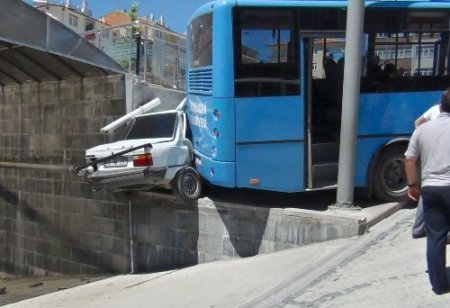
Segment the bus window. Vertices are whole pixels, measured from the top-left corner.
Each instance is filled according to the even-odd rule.
[[[190,47],[190,67],[196,67],[207,66],[212,65],[212,14],[205,14],[195,19],[190,25],[189,33],[190,33],[189,41]]]
[[[367,53],[364,57],[362,74],[361,87],[361,92],[391,92],[420,91],[440,90],[448,85],[450,81],[448,61],[449,43],[449,27],[445,23],[444,12],[437,12],[410,11],[399,9],[388,12],[375,10],[368,10],[366,14],[365,29],[367,41]]]
[[[295,30],[295,16],[294,11],[266,9],[251,9],[245,8],[235,10],[234,35],[235,57],[235,93],[237,97],[276,96],[299,95],[299,58],[297,34]]]

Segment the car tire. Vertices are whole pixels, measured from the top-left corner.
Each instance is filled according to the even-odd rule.
[[[407,146],[398,144],[399,145],[393,145],[383,149],[377,160],[374,171],[373,186],[373,193],[376,198],[382,201],[390,202],[391,201],[401,201],[406,199],[407,193],[407,183],[404,162],[404,154]]]
[[[182,202],[190,204],[195,203],[201,195],[202,191],[202,185],[200,177],[197,171],[192,167],[185,167],[180,170],[176,175],[172,183],[172,190],[177,199]]]

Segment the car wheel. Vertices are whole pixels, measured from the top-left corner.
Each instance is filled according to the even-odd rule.
[[[178,172],[172,183],[172,190],[177,199],[183,202],[192,204],[192,203],[196,202],[201,195],[202,190],[202,186],[200,177],[198,173],[194,168],[190,167],[185,167]]]
[[[383,150],[378,159],[375,166],[373,184],[373,193],[376,198],[382,201],[401,201],[405,199],[407,194],[407,184],[404,161],[404,154],[406,150],[406,146],[402,145],[394,145],[388,147]]]

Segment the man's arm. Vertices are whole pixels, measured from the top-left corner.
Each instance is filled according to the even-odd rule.
[[[406,156],[405,159],[405,171],[407,180],[408,188],[408,197],[415,201],[419,200],[420,194],[420,183],[418,183],[416,165],[417,158],[414,156]]]
[[[414,124],[415,128],[428,121],[423,117],[423,115],[419,117],[415,120]]]

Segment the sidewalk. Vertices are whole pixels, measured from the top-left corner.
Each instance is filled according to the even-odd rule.
[[[320,243],[251,258],[203,264],[183,269],[151,274],[135,275],[122,275],[20,302],[8,307],[176,307],[375,307],[445,307],[450,299],[450,295],[436,296],[431,290],[425,270],[425,239],[412,240],[410,228],[416,209],[403,209],[372,227],[367,234],[363,236]]]

